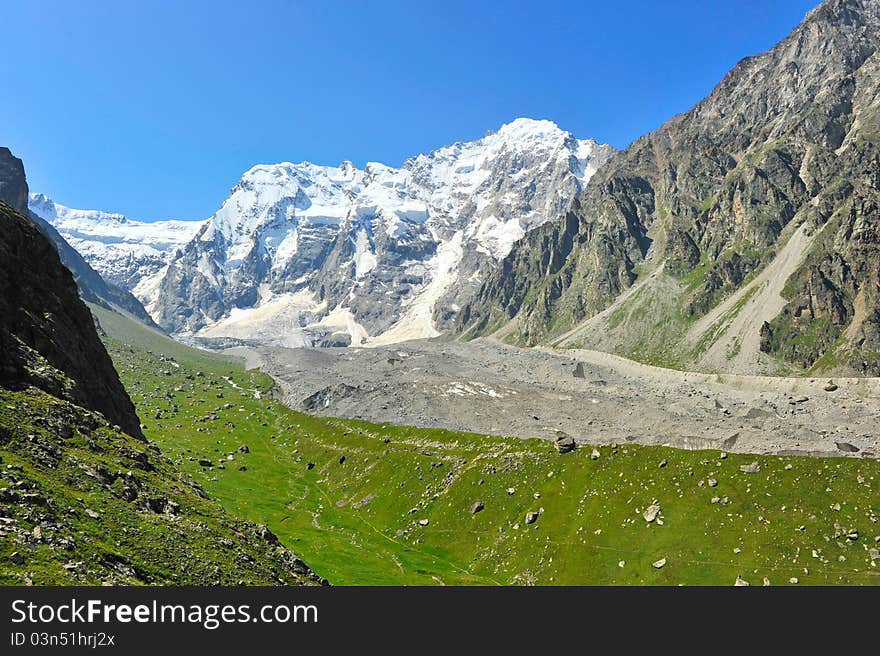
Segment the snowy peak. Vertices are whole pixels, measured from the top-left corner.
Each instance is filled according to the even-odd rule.
[[[566,184],[554,189],[555,194],[523,212],[517,206],[505,209],[496,203],[492,222],[516,219],[519,225],[508,232],[520,234],[546,219],[544,213],[571,199],[613,150],[592,140],[579,140],[550,121],[519,118],[475,141],[457,143],[409,159],[399,169],[377,162],[368,162],[362,170],[346,159],[335,167],[304,162],[257,165],[246,171],[200,236],[200,241],[213,242],[219,235],[240,261],[266,228],[296,230],[298,225],[339,227],[346,223],[384,217],[392,231],[401,231],[401,222],[431,223],[429,227],[444,230],[461,227],[489,205],[482,196],[494,187],[515,190],[536,177],[566,178]],[[505,247],[482,245],[495,259],[503,257],[510,240],[504,240]],[[476,200],[478,207],[475,213],[468,205]]]
[[[399,168],[372,161],[359,168],[346,159],[337,166],[285,162],[257,165],[245,172],[228,197],[192,242],[172,259],[162,281],[154,316],[169,331],[213,338],[285,335],[278,343],[311,343],[303,331],[319,334],[336,329],[358,344],[436,335],[478,287],[482,271],[505,256],[518,238],[567,209],[592,174],[614,151],[591,140],[579,140],[550,121],[519,118],[475,141],[459,142],[409,159]]]
[[[57,217],[57,210],[53,201],[47,196],[41,193],[30,193],[28,197],[28,206],[29,210],[35,213],[42,218],[53,224]]]
[[[254,166],[244,174],[220,209],[209,221],[208,227],[199,238],[203,241],[212,241],[220,234],[229,244],[247,240],[264,225],[291,222],[296,218],[314,224],[339,225],[347,215],[353,188],[363,179],[363,173],[348,162],[341,163],[339,167],[320,166],[307,162],[296,164],[284,162],[278,164]]]
[[[575,140],[572,134],[561,129],[553,121],[524,118],[519,118],[504,125],[496,132],[487,136],[480,140],[489,151],[497,151],[504,147],[519,151],[525,151],[534,148],[549,150],[565,147],[566,141]]]

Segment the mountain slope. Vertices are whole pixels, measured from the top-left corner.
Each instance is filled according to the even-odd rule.
[[[516,246],[457,318],[456,331],[468,337],[495,332],[509,340],[529,344],[553,340],[563,345],[605,348],[630,356],[653,360],[655,353],[679,366],[725,370],[731,358],[758,372],[814,367],[831,350],[839,351],[834,364],[863,373],[880,373],[880,295],[876,262],[880,248],[878,158],[880,138],[878,111],[880,12],[879,0],[829,0],[813,10],[791,34],[768,52],[741,60],[703,101],[615,155],[588,184],[575,209],[561,219],[541,226]],[[812,236],[794,266],[794,273],[781,282],[784,309],[779,310],[779,295],[754,293],[754,301],[769,305],[749,311],[763,323],[745,326],[732,321],[749,299],[709,330],[696,334],[689,328],[766,267],[800,229]],[[576,327],[609,306],[630,286],[653,275],[643,293],[629,297],[614,308],[618,321]],[[719,339],[726,342],[725,357],[703,357]]]
[[[482,275],[525,233],[564,210],[612,150],[591,141],[580,141],[548,121],[519,119],[475,142],[459,143],[407,160],[399,170],[373,162],[360,169],[345,161],[338,167],[286,163],[254,167],[244,175],[224,204],[168,266],[154,308],[157,321],[169,331],[205,337],[259,337],[289,345],[325,341],[341,343],[434,336],[456,315],[461,299],[474,292]]]
[[[321,580],[281,544],[268,528],[231,517],[145,439],[135,408],[98,336],[92,314],[82,300],[70,270],[63,265],[55,247],[28,217],[0,200],[0,463],[0,560],[0,583],[7,585],[54,584],[217,584],[221,583],[316,584]],[[122,314],[106,311],[109,318],[140,325]],[[13,197],[19,208],[28,211],[22,202],[26,194]]]
[[[99,412],[130,435],[142,438],[139,419],[96,333],[91,315],[80,299],[71,274],[61,263],[54,248],[33,223],[4,203],[0,202],[0,351],[0,384],[15,390],[30,384],[55,396]]]

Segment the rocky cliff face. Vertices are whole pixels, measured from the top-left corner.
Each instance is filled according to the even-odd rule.
[[[511,340],[532,344],[558,336],[607,307],[645,273],[664,266],[662,275],[673,278],[676,310],[687,324],[703,317],[767,266],[806,222],[810,232],[802,258],[784,291],[788,303],[781,314],[769,311],[761,348],[794,364],[810,367],[845,338],[846,361],[859,372],[878,372],[877,262],[880,257],[877,164],[880,123],[878,116],[880,0],[829,0],[812,11],[788,37],[768,52],[741,60],[702,102],[621,150],[590,182],[573,211],[531,233],[512,250],[456,319],[457,331],[470,337],[499,330]]]
[[[305,163],[256,166],[245,174],[221,208],[170,263],[152,307],[158,322],[172,332],[211,337],[264,338],[289,345],[315,342],[350,343],[434,336],[456,316],[461,301],[476,289],[485,270],[507,253],[518,238],[566,208],[590,176],[611,155],[611,148],[575,138],[548,121],[519,119],[475,142],[459,143],[407,160],[399,170],[372,162],[360,170],[347,161],[334,168]]]
[[[28,191],[23,163],[19,158],[15,157],[7,147],[0,147],[0,199],[6,203],[15,210],[22,214],[27,215],[28,209],[27,205]]]
[[[106,418],[132,436],[142,437],[138,417],[97,334],[91,314],[80,298],[70,271],[63,266],[54,247],[31,221],[8,205],[0,201],[0,355],[0,384],[13,390],[30,385],[89,409],[101,412]]]

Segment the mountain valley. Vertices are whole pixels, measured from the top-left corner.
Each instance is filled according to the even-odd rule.
[[[256,164],[243,173],[213,215],[201,220],[140,221],[114,212],[74,209],[30,189],[22,160],[0,147],[0,583],[16,585],[878,585],[880,575],[880,0],[824,0],[779,44],[737,63],[702,101],[619,150],[537,118],[516,118],[475,140],[454,142],[390,166],[376,162]]]

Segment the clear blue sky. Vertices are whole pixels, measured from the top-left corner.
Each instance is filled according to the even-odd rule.
[[[205,218],[215,211],[244,170],[256,163],[308,160],[327,165],[349,158],[359,165],[371,159],[398,166],[406,157],[455,141],[475,138],[518,116],[549,118],[568,131],[621,147],[697,102],[742,57],[767,49],[792,30],[816,0],[560,1],[313,1],[0,0],[0,78],[5,93],[0,108],[0,141],[25,160],[31,189],[47,193],[65,205],[123,212],[135,219]]]

